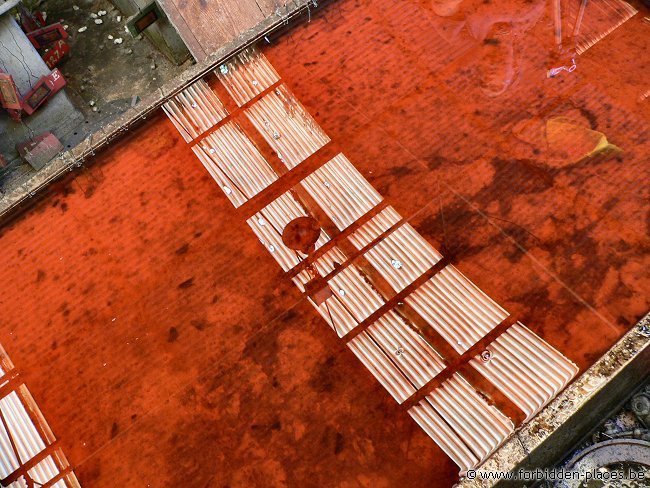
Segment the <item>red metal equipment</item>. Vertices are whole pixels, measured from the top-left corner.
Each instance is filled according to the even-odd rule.
[[[23,97],[20,95],[11,75],[0,72],[0,105],[7,110],[12,119],[20,121],[23,112],[27,115],[31,115],[50,98],[62,89],[66,84],[65,80],[58,69],[54,69],[51,73],[40,78],[36,83],[30,92]]]
[[[43,55],[43,59],[49,68],[53,69],[60,61],[70,50],[69,44],[63,40],[58,40]]]
[[[22,103],[22,99],[19,93],[11,75],[0,72],[0,105],[7,110],[8,114],[14,121],[21,121]]]
[[[50,74],[43,77],[36,83],[34,87],[23,99],[22,107],[24,112],[28,115],[30,115],[48,99],[62,89],[66,84],[65,80],[58,69],[54,69]]]
[[[56,23],[49,25],[45,25],[45,20],[41,12],[31,13],[22,5],[19,8],[20,20],[21,26],[35,49],[40,50],[41,56],[44,60],[49,68],[53,69],[63,57],[70,49],[69,45],[65,42],[69,35],[61,23]]]

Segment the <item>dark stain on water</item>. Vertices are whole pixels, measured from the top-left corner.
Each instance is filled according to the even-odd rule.
[[[336,356],[330,354],[325,360],[318,365],[315,372],[310,379],[309,383],[311,388],[320,393],[331,393],[334,389],[336,382],[339,381],[338,376],[334,373],[336,362]]]
[[[175,250],[175,254],[178,255],[182,255],[187,253],[189,249],[189,244],[187,243],[185,243],[177,249]]]
[[[339,432],[337,432],[335,438],[334,454],[338,454],[342,452],[344,448],[344,439],[343,435]]]
[[[115,438],[118,435],[119,431],[119,426],[117,422],[113,422],[111,429],[110,435],[111,439]]]
[[[202,319],[198,319],[194,320],[191,320],[190,324],[197,330],[202,332],[203,331],[210,328],[214,325],[206,320]]]
[[[194,285],[194,279],[193,277],[181,282],[178,286],[178,288],[183,290],[188,289]]]
[[[84,191],[84,196],[86,199],[90,199],[94,194],[96,190],[96,186],[92,185],[89,185]]]
[[[176,327],[170,327],[169,331],[168,332],[168,337],[167,341],[170,343],[176,342],[179,336],[179,333]]]

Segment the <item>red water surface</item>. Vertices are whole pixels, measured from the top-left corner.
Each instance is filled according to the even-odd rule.
[[[3,253],[0,338],[61,443],[84,487],[353,486],[452,486],[458,470],[339,341],[279,269],[171,125],[161,114],[113,146],[2,230]],[[567,61],[554,51],[550,10],[513,2],[470,4],[443,18],[430,3],[338,0],[264,50],[282,77],[353,163],[427,239],[453,253],[459,269],[510,312],[585,370],[647,311],[648,104],[639,100],[648,66],[647,28],[640,13],[577,59],[578,69],[548,80],[545,70]],[[524,136],[527,129],[559,115],[606,135],[622,152],[575,162]]]

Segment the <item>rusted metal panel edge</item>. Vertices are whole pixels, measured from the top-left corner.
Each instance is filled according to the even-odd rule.
[[[89,136],[76,146],[63,153],[36,174],[28,181],[5,193],[0,200],[0,224],[9,218],[11,212],[17,210],[21,204],[41,191],[50,183],[81,166],[98,151],[116,140],[159,108],[170,98],[174,96],[191,84],[208,74],[218,66],[240,51],[257,42],[274,31],[286,25],[304,12],[318,8],[313,0],[295,0],[294,4],[273,13],[256,26],[244,32],[220,48],[205,59],[189,68],[174,79],[144,97],[138,105],[129,109],[117,118]]]
[[[516,430],[514,434],[476,470],[486,472],[505,472],[522,469],[529,470],[539,468],[551,467],[562,459],[562,455],[586,437],[596,425],[625,401],[630,392],[646,378],[650,367],[650,312],[590,368],[563,391],[546,407],[528,423]],[[462,478],[457,486],[463,488],[521,486],[521,482],[515,484],[482,479],[478,473],[475,479]]]

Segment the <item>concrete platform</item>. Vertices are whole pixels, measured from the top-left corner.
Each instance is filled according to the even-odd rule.
[[[24,118],[23,122],[16,122],[10,119],[8,115],[4,110],[0,112],[0,130],[4,134],[0,141],[0,152],[9,160],[19,157],[14,145],[23,142],[30,137],[48,131],[52,132],[56,137],[63,141],[68,138],[83,119],[82,115],[73,105],[64,90],[54,96],[34,114]],[[33,47],[21,29],[11,15],[0,15],[0,69],[12,76],[19,91],[22,95],[28,93],[35,82],[50,71],[38,53]]]
[[[161,0],[160,5],[197,61],[203,61],[223,45],[231,41],[247,31],[255,27],[272,15],[289,17],[302,8],[311,4],[313,0],[220,0],[209,2],[198,0]]]

